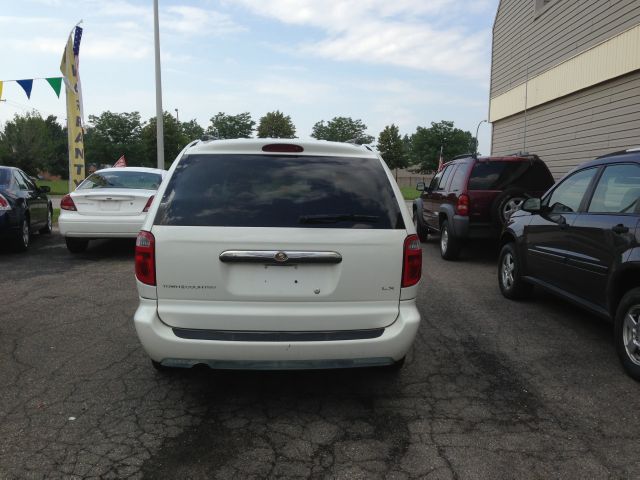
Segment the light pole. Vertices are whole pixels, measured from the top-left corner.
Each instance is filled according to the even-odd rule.
[[[179,112],[178,108],[173,109],[175,110],[176,114],[176,122],[179,123]]]
[[[155,55],[155,76],[156,98],[157,149],[157,168],[161,169],[165,169],[164,160],[164,149],[163,126],[163,118],[161,80],[160,53],[159,30],[158,0],[154,0],[154,33]]]
[[[479,129],[483,122],[484,123],[488,123],[487,119],[480,121],[477,127],[475,139],[475,155],[477,156],[479,152],[478,151],[479,141],[478,139]]]

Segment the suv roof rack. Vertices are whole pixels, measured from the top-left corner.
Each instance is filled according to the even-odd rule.
[[[472,153],[466,153],[464,154],[458,155],[451,159],[450,161],[451,161],[459,159],[472,157],[475,155]]]
[[[626,154],[635,153],[640,153],[640,147],[634,147],[628,149],[614,152],[610,153],[597,157],[597,159],[600,159],[615,156]]]

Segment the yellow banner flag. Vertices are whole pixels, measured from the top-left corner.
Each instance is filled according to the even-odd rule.
[[[4,82],[0,81],[0,98],[1,100],[2,96],[3,83]]]
[[[76,26],[70,35],[64,51],[60,67],[65,83],[67,111],[68,144],[69,150],[69,175],[70,191],[74,190],[85,178],[85,161],[84,154],[82,98],[79,71],[79,49],[82,32],[82,28]]]

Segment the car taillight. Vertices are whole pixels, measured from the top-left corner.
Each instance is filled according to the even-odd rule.
[[[60,207],[61,209],[66,210],[73,211],[77,211],[77,209],[73,200],[70,195],[71,194],[66,194],[61,200]]]
[[[469,196],[466,194],[461,194],[458,199],[458,201],[456,207],[456,214],[462,216],[468,216],[469,214]]]
[[[410,287],[417,284],[420,281],[422,269],[422,254],[421,243],[417,235],[410,235],[405,239],[404,246],[403,262],[402,285],[401,283],[402,288]]]
[[[136,239],[135,260],[135,268],[136,278],[141,282],[148,285],[155,286],[156,282],[155,257],[155,238],[149,231],[140,231]]]
[[[0,194],[0,211],[6,211],[11,210],[11,207],[8,201],[4,196]]]
[[[148,200],[144,208],[143,207],[143,212],[148,212],[149,209],[154,199],[154,195],[152,195]]]

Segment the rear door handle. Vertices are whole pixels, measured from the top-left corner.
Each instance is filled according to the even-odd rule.
[[[624,234],[629,232],[629,228],[626,226],[622,224],[618,224],[612,228],[612,231],[617,234]]]

